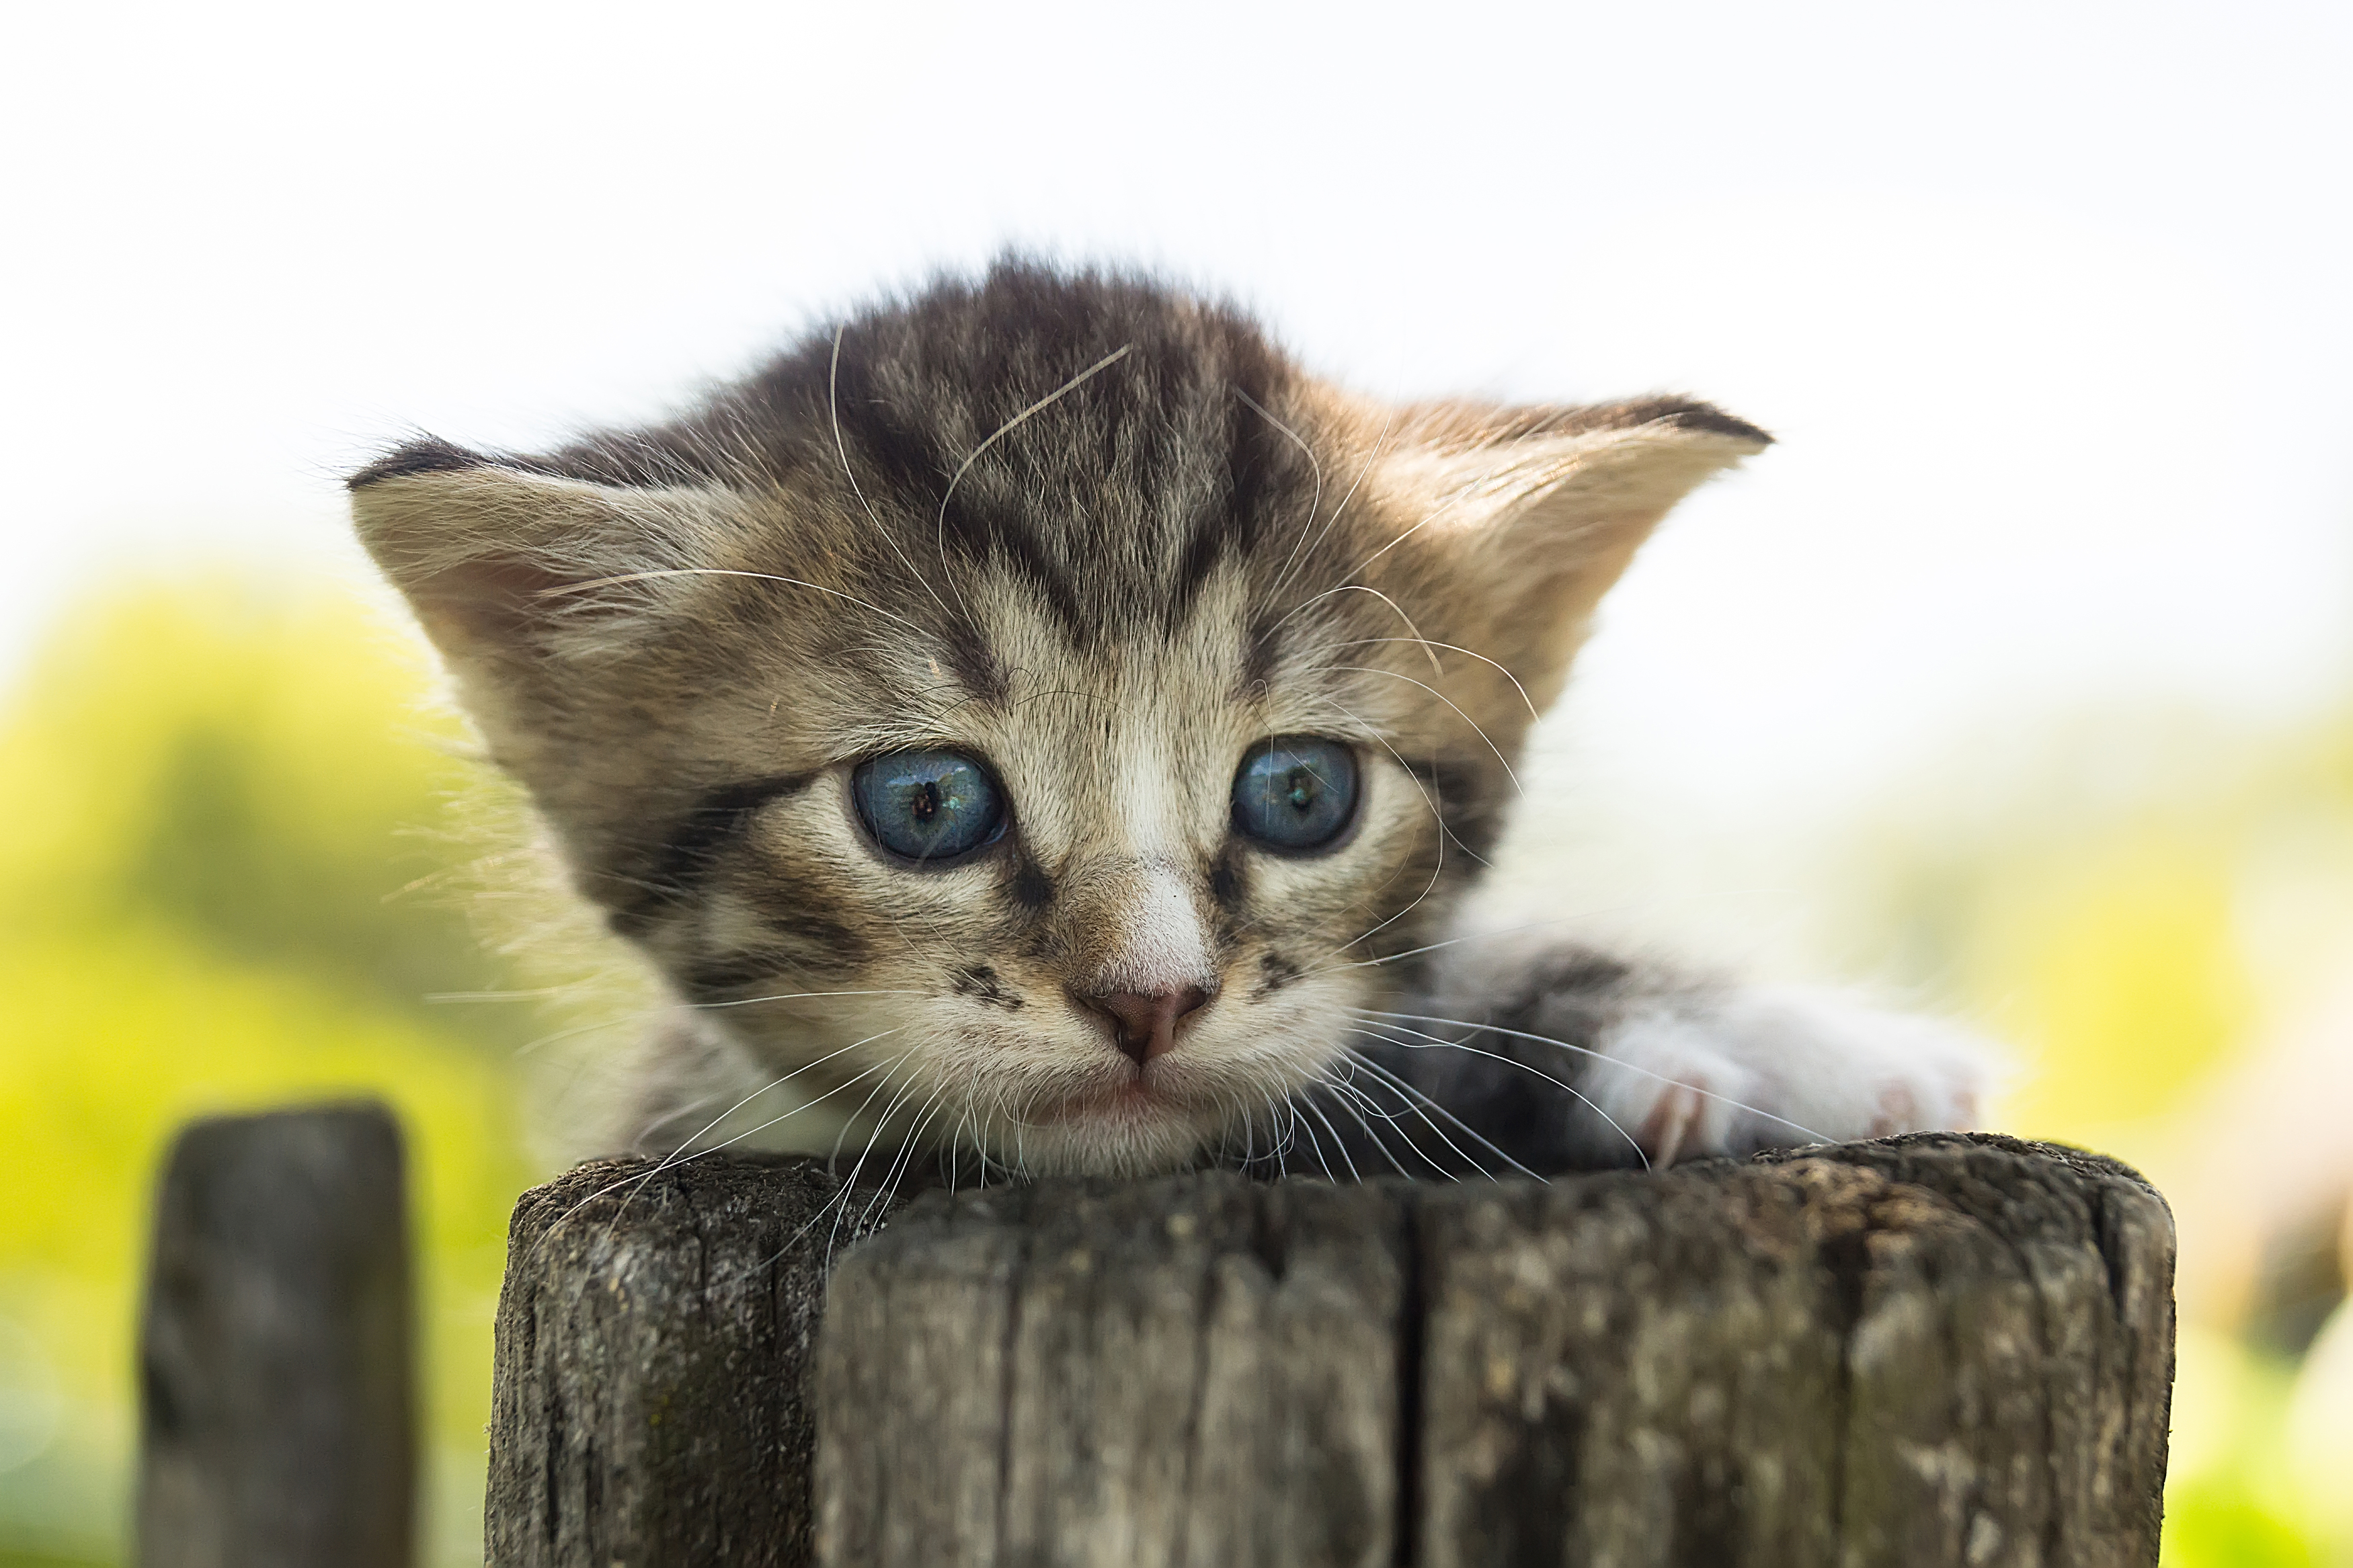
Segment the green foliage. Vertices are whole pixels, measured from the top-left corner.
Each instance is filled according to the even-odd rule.
[[[1843,950],[1877,955],[1889,978],[1974,1018],[2025,1052],[2024,1073],[2004,1102],[2006,1126],[2026,1134],[2098,1143],[2133,1158],[2193,1096],[2211,1087],[2281,1011],[2308,993],[2353,935],[2353,712],[2292,736],[2250,734],[2184,715],[2105,716],[1987,752],[2034,759],[2021,776],[1972,775],[1965,763],[1890,799],[1883,816],[1846,846],[1855,892],[1846,900]],[[2293,908],[2291,918],[2265,920],[2267,910]]]
[[[410,1137],[422,1286],[437,1562],[479,1562],[478,1509],[491,1318],[511,1200],[535,1174],[522,1156],[514,1048],[547,1024],[531,1006],[439,1004],[436,994],[495,989],[504,978],[470,925],[469,839],[451,802],[478,789],[448,729],[420,708],[427,668],[415,645],[344,595],[218,579],[117,595],[69,621],[0,718],[0,1142],[11,1154],[15,1201],[0,1206],[0,1568],[70,1568],[118,1559],[133,1408],[130,1349],[151,1184],[172,1131],[191,1115],[365,1092],[394,1104]],[[2237,1048],[2262,1011],[2269,939],[2251,948],[2247,922],[2272,886],[2319,868],[2353,887],[2353,733],[2347,722],[2227,773],[2143,761],[2121,772],[2187,781],[2168,795],[2075,801],[2039,782],[1937,814],[1915,799],[1862,847],[1871,891],[1853,904],[1892,965],[2029,1046],[2036,1069],[2012,1125],[2135,1152],[2106,1134],[2173,1115]],[[2186,1339],[2166,1559],[2168,1568],[2319,1563],[2330,1549],[2276,1481],[2291,1369],[2269,1366],[2211,1335]],[[2193,736],[2163,756],[2252,750]],[[2316,930],[2306,898],[2280,931]]]
[[[128,595],[72,622],[32,673],[0,744],[0,929],[26,922],[46,930],[65,917],[90,930],[159,919],[225,959],[297,971],[370,1005],[422,1012],[433,993],[483,988],[496,976],[464,915],[465,856],[448,801],[476,783],[452,725],[423,706],[427,666],[417,646],[341,595],[222,580]],[[502,1035],[518,1027],[469,1016],[464,1032]]]
[[[39,1380],[53,1431],[45,1449],[0,1472],[0,1547],[100,1560],[118,1550],[132,1405],[131,1345],[150,1190],[169,1136],[191,1115],[367,1093],[394,1105],[410,1141],[429,1429],[444,1455],[429,1470],[455,1479],[433,1503],[443,1560],[468,1561],[488,1396],[489,1335],[512,1198],[535,1176],[522,1151],[512,1047],[532,1026],[528,1008],[437,1005],[431,995],[498,984],[462,907],[464,850],[448,804],[468,779],[446,731],[419,719],[424,663],[354,602],[337,595],[217,582],[126,595],[74,621],[45,655],[0,730],[0,1145],[11,1150],[16,1200],[0,1207],[0,1312],[44,1360],[16,1381]]]
[[[2258,1354],[2211,1331],[2186,1324],[2180,1337],[2174,1404],[2175,1440],[2168,1484],[2162,1568],[2315,1568],[2344,1558],[2326,1556],[2325,1533],[2291,1478],[2284,1417],[2298,1369],[2291,1363]]]
[[[1849,901],[1845,950],[1878,953],[1890,976],[1978,1021],[2021,1050],[2019,1079],[2000,1111],[2007,1130],[2106,1150],[2173,1179],[2193,1181],[2216,1134],[2212,1110],[2259,1040],[2326,993],[2353,941],[2353,711],[2287,735],[2254,735],[2184,716],[2105,716],[2022,747],[2013,738],[1981,753],[2035,758],[2024,777],[1973,776],[1965,762],[1889,803],[1886,816],[1852,845],[1857,892]],[[2353,1543],[2321,1494],[2302,1482],[2284,1433],[2293,1389],[2323,1370],[2259,1356],[2221,1323],[2184,1321],[2175,1399],[2165,1559],[2168,1565],[2353,1563]],[[2249,1289],[2228,1289],[2212,1258],[2251,1268],[2262,1248],[2218,1247],[2194,1226],[2240,1219],[2187,1200],[2179,1204],[2185,1259],[2200,1260],[2204,1300],[2246,1300]]]
[[[2295,1523],[2277,1516],[2241,1488],[2210,1485],[2170,1488],[2162,1568],[2310,1568],[2320,1561],[2304,1531]]]

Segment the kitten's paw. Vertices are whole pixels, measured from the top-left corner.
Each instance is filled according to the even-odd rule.
[[[1662,1012],[1630,1018],[1611,1031],[1606,1048],[1608,1059],[1586,1077],[1592,1109],[1652,1167],[1664,1167],[1682,1158],[1699,1158],[1728,1152],[1746,1107],[1759,1092],[1757,1077],[1727,1055],[1703,1025]]]
[[[1994,1077],[1994,1053],[1968,1031],[1936,1020],[1883,1012],[1832,994],[1760,988],[1731,994],[1704,1007],[1664,1007],[1627,1017],[1610,1030],[1588,1081],[1596,1110],[1639,1146],[1651,1165],[1815,1142],[1831,1142],[1925,1130],[1964,1130],[1975,1124]]]

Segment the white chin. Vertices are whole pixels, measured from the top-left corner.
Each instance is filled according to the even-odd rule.
[[[1130,1175],[1180,1169],[1191,1164],[1215,1130],[1196,1109],[1166,1099],[1123,1095],[1069,1101],[1019,1126],[1000,1129],[998,1158],[1032,1175],[1095,1173]]]

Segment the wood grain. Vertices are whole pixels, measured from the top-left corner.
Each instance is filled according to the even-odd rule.
[[[201,1121],[185,1129],[171,1152],[159,1195],[141,1341],[142,1443],[137,1513],[137,1560],[146,1568],[407,1568],[413,1553],[416,1431],[411,1388],[411,1312],[401,1139],[383,1107],[355,1105]]]
[[[492,1562],[501,1564],[2151,1564],[2156,1561],[2172,1350],[2170,1217],[2158,1195],[2122,1165],[2004,1138],[1929,1134],[1736,1163],[1493,1184],[1253,1182],[1229,1173],[923,1194],[894,1210],[881,1233],[837,1253],[828,1294],[821,1247],[779,1247],[839,1190],[810,1164],[598,1165],[541,1191],[519,1209],[501,1331],[491,1494]],[[610,1192],[564,1221],[588,1191],[645,1178],[625,1210]]]

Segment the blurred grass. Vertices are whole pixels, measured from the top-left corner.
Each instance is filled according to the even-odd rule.
[[[2253,1042],[2327,986],[2353,948],[2353,713],[2339,713],[2287,736],[2240,732],[2194,714],[2100,715],[2006,743],[2031,762],[2005,776],[1957,770],[1918,781],[1842,848],[1851,867],[1845,949],[1866,955],[1900,986],[1969,1016],[2023,1050],[2025,1071],[2004,1102],[2007,1125],[2023,1134],[2093,1142],[2130,1158],[2159,1151],[2194,1091],[2225,1075]]]
[[[394,1106],[410,1140],[426,1387],[436,1561],[479,1562],[478,1514],[491,1320],[512,1198],[537,1174],[523,1153],[513,1050],[533,1024],[528,1008],[435,1005],[428,995],[501,984],[448,881],[465,851],[439,827],[467,773],[417,710],[425,668],[411,647],[349,599],[329,591],[218,579],[121,595],[69,620],[0,721],[0,1145],[11,1151],[17,1200],[0,1209],[0,1318],[19,1331],[0,1342],[0,1400],[15,1399],[17,1420],[0,1420],[0,1561],[112,1562],[120,1557],[134,1400],[130,1354],[150,1192],[172,1131],[193,1115],[366,1092]]]
[[[2329,1364],[2281,1349],[2265,1309],[2330,1323],[2321,1334],[2353,1341],[2353,1310],[2343,1300],[2348,1192],[2319,1191],[2322,1300],[2267,1303],[2255,1268],[2278,1236],[2218,1236],[2216,1226],[2253,1230],[2282,1216],[2231,1211],[2231,1198],[2199,1190],[2221,1163],[2263,1164],[2280,1152],[2227,1119],[2234,1087],[2257,1067],[2265,1044],[2328,1005],[2353,959],[2353,712],[2339,712],[2289,734],[2252,734],[2194,714],[2092,715],[2023,742],[2014,734],[1979,752],[2027,763],[1972,772],[1965,760],[1905,791],[1843,847],[1850,881],[1836,947],[1874,959],[1898,988],[1974,1020],[2020,1051],[2018,1079],[2001,1103],[2005,1129],[2116,1153],[2158,1178],[2180,1222],[2185,1300],[2164,1554],[2166,1568],[2353,1563],[2353,1521],[2339,1498],[2353,1474],[2353,1452],[2293,1452],[2290,1406],[2353,1407],[2353,1355]],[[2278,1137],[2301,1137],[2315,1119],[2282,1110]],[[2319,1108],[2336,1136],[2353,1105]],[[2337,1051],[2353,1050],[2338,1017]]]
[[[167,1138],[190,1115],[364,1091],[395,1105],[411,1139],[427,1365],[434,1562],[476,1563],[491,1324],[512,1197],[539,1173],[525,1154],[517,1050],[551,1025],[535,1007],[429,1000],[514,983],[469,923],[468,849],[449,802],[480,784],[448,754],[454,734],[418,708],[428,670],[413,641],[339,591],[226,577],[113,594],[69,618],[0,713],[0,1108],[19,1192],[0,1213],[0,1568],[119,1562],[133,1415],[131,1346],[149,1193]],[[2022,1046],[2027,1062],[2005,1123],[2164,1168],[2196,1130],[2199,1107],[2353,938],[2353,715],[2293,737],[2243,737],[2189,721],[2073,728],[2044,743],[1985,748],[2036,759],[2019,777],[1926,779],[1847,837],[1846,951]],[[2184,1331],[2167,1565],[2353,1563],[2353,1524],[2291,1436],[2342,1404],[2317,1367],[2259,1348],[2232,1322],[2190,1322]],[[2341,1302],[2324,1339],[2353,1367],[2353,1324]]]

